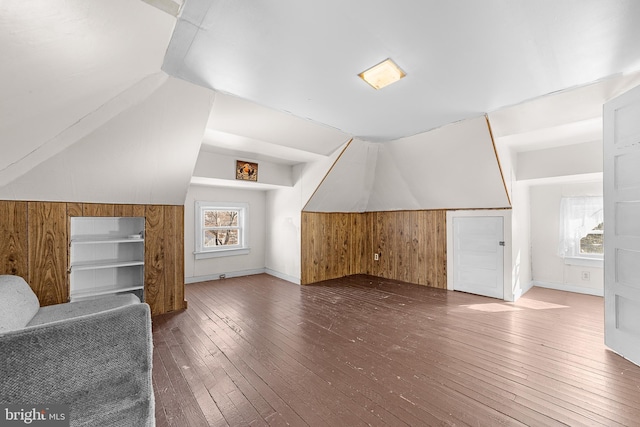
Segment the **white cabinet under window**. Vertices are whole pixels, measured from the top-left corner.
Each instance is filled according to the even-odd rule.
[[[72,302],[104,295],[127,292],[135,293],[143,301],[144,275],[144,237],[145,217],[71,217],[70,263],[70,298]]]

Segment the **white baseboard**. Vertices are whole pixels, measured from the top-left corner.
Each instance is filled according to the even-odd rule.
[[[262,268],[258,269],[254,269],[220,273],[202,276],[186,277],[185,280],[185,284],[216,280],[220,280],[220,275],[224,274],[226,278],[240,277],[265,273],[289,282],[300,285],[300,279],[295,277],[291,276],[266,268]]]
[[[604,289],[599,289],[587,288],[570,284],[555,283],[549,282],[537,281],[533,281],[531,286],[534,286],[563,291],[578,293],[597,296],[604,296]]]
[[[515,292],[514,293],[514,302],[516,301],[524,295],[534,286],[534,282],[529,282],[520,288]]]
[[[296,284],[300,285],[302,283],[301,282],[300,278],[295,278],[297,277],[287,275],[268,268],[266,268],[265,271],[268,274],[286,281]]]
[[[226,279],[227,278],[246,276],[260,274],[267,272],[265,268],[261,268],[259,269],[243,270],[239,271],[219,273],[210,275],[189,277],[185,277],[185,284],[201,282],[215,280],[220,280],[220,275],[224,274]]]

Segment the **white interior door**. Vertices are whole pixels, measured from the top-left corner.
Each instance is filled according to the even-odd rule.
[[[640,364],[640,86],[605,104],[604,109],[604,164],[605,260],[605,342],[608,347],[636,364]]]
[[[453,224],[454,243],[453,250],[453,289],[481,295],[504,299],[504,278],[503,273],[504,256],[503,217],[484,216],[482,217],[453,217]]]

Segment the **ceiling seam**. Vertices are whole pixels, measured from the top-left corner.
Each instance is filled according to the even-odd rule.
[[[485,114],[485,117],[491,141],[500,174],[509,206],[512,206],[512,204],[510,196],[504,175],[504,174],[498,153],[490,122],[489,118],[487,114]]]
[[[353,141],[353,138],[351,138],[342,150],[340,154],[333,163],[320,182],[314,191],[308,199],[302,209],[304,211],[319,189],[322,186],[326,179],[347,149]]]

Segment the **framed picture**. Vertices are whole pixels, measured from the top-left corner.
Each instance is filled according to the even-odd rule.
[[[258,172],[258,164],[256,163],[240,160],[236,160],[236,179],[241,180],[253,181],[257,182]]]

